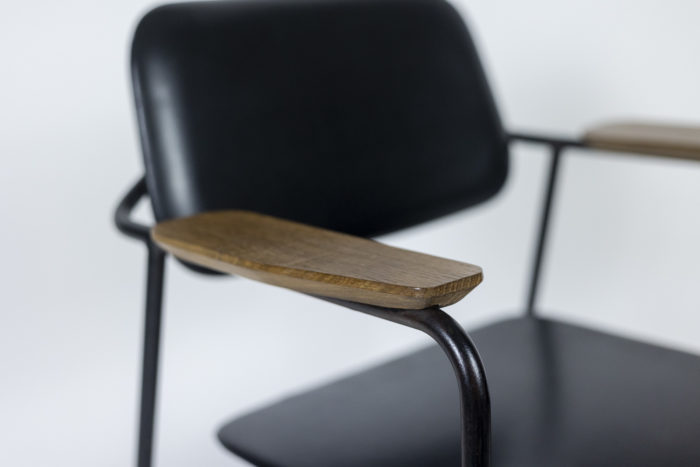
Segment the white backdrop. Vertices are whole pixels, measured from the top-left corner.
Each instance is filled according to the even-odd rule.
[[[136,19],[151,6],[151,1],[78,1],[3,2],[0,18],[0,243],[0,466],[122,466],[131,464],[134,452],[145,255],[141,245],[118,236],[110,220],[116,199],[141,171],[127,72],[128,44]],[[226,453],[214,438],[215,429],[228,417],[285,394],[387,358],[426,342],[416,332],[287,292],[240,279],[205,279],[169,262],[157,447],[157,466],[244,466]],[[700,123],[700,28],[700,3],[692,1],[590,0],[460,1],[457,6],[466,13],[479,44],[507,125],[577,136],[588,124],[613,117],[639,116]],[[700,164],[573,151],[565,159],[541,298],[546,314],[700,353]],[[450,311],[469,328],[518,312],[523,301],[546,160],[543,149],[519,144],[512,149],[512,174],[503,194],[480,208],[382,240],[393,244],[476,263],[485,269],[485,283]]]

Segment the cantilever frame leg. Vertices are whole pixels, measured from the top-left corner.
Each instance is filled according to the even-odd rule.
[[[401,310],[385,308],[333,299],[322,298],[333,303],[420,330],[435,340],[450,360],[458,381],[461,404],[461,467],[488,467],[490,463],[491,439],[491,421],[490,398],[484,368],[474,344],[460,325],[446,313],[437,307],[421,310]]]
[[[147,285],[143,350],[142,379],[139,426],[138,455],[137,467],[150,467],[152,462],[154,422],[159,352],[164,271],[166,253],[149,240],[147,244],[148,250]]]

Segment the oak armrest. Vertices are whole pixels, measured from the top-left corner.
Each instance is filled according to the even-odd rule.
[[[422,309],[434,306],[446,306],[457,302],[482,281],[481,267],[388,246],[371,240],[246,211],[217,211],[159,223],[151,231],[152,238],[161,247],[180,259],[222,272],[229,273],[310,294],[391,308],[410,309]]]
[[[685,126],[664,124],[654,124],[638,122],[618,122],[595,127],[586,132],[583,140],[585,145],[598,149],[645,154],[700,161],[700,127]]]

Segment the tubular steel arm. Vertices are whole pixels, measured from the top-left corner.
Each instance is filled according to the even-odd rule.
[[[431,337],[442,349],[447,356],[456,375],[460,394],[461,410],[461,467],[486,467],[490,466],[491,442],[491,418],[490,399],[486,377],[482,362],[475,346],[461,326],[449,315],[437,307],[420,310],[406,310],[386,308],[322,297],[317,297],[332,303],[422,331]]]
[[[150,227],[133,221],[131,215],[133,209],[141,198],[147,194],[147,189],[145,180],[145,176],[142,176],[128,191],[119,202],[114,214],[114,220],[119,231],[126,235],[146,242],[150,242]]]
[[[557,147],[561,148],[570,147],[585,147],[585,145],[582,141],[565,138],[548,136],[530,133],[514,132],[508,134],[508,139],[510,142],[517,141],[527,142],[548,145],[551,147]]]
[[[529,290],[526,305],[526,313],[532,317],[535,313],[536,301],[539,288],[539,283],[549,227],[552,207],[559,170],[561,155],[565,148],[576,147],[585,147],[583,143],[579,141],[561,138],[521,133],[510,133],[509,141],[519,141],[538,144],[550,145],[552,156],[550,160],[547,183],[541,210],[535,255],[533,259]]]
[[[147,194],[145,177],[141,177],[128,191],[119,202],[114,214],[114,220],[119,231],[126,235],[143,241],[148,250],[145,314],[144,319],[142,365],[139,420],[139,434],[137,456],[137,467],[151,467],[154,439],[154,427],[156,404],[157,377],[158,373],[162,303],[166,252],[160,249],[150,238],[150,227],[136,222],[131,219],[133,209],[141,198]]]
[[[550,161],[548,178],[541,210],[536,250],[533,261],[529,292],[527,298],[526,309],[527,315],[534,315],[541,271],[552,207],[558,177],[561,155],[566,148],[576,148],[648,155],[670,158],[700,161],[700,127],[694,126],[640,122],[620,122],[595,126],[586,132],[581,140],[563,138],[516,132],[508,134],[509,142],[517,141],[548,145],[551,149],[552,157]]]
[[[618,121],[596,125],[588,129],[580,140],[547,136],[517,132],[508,134],[509,141],[520,141],[544,144],[562,149],[568,147],[577,147],[592,150],[607,151],[700,161],[700,126],[694,125],[686,125],[632,120],[630,121]]]

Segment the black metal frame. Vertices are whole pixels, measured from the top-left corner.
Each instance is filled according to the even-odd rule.
[[[341,306],[420,330],[435,340],[450,360],[458,382],[461,402],[461,467],[488,467],[490,463],[491,441],[491,423],[490,400],[486,377],[480,357],[474,345],[460,324],[439,308],[430,308],[422,310],[398,310],[333,299],[318,297]],[[145,180],[143,176],[123,197],[115,212],[115,222],[119,230],[126,235],[146,243],[148,254],[145,315],[137,467],[150,467],[152,462],[153,443],[162,305],[166,253],[155,244],[150,237],[150,227],[133,221],[130,214],[140,199],[148,194]],[[537,295],[561,156],[564,149],[570,147],[586,147],[578,141],[522,134],[510,134],[508,140],[545,144],[552,148],[552,156],[539,225],[539,230],[526,309],[529,316],[534,316]]]
[[[540,280],[543,260],[545,252],[552,208],[559,172],[561,156],[565,148],[586,148],[582,142],[566,139],[519,133],[512,133],[508,136],[510,141],[520,141],[551,146],[551,156],[546,187],[541,209],[538,231],[537,244],[535,255],[532,261],[532,269],[528,294],[526,301],[526,314],[531,317],[536,315],[536,303]]]
[[[140,199],[148,194],[145,176],[142,176],[128,191],[119,202],[114,214],[114,221],[119,231],[127,236],[141,240],[147,243],[150,241],[150,227],[133,221],[131,218],[131,214],[134,208],[138,203]]]
[[[158,373],[162,304],[166,252],[158,247],[150,237],[150,228],[145,225],[132,221],[131,214],[138,201],[148,193],[144,176],[126,193],[115,211],[115,222],[119,230],[126,235],[143,241],[146,245],[148,254],[144,332],[143,339],[142,374],[139,419],[139,433],[137,463],[137,467],[150,467],[152,462],[154,425],[157,395],[157,379]]]
[[[491,420],[490,399],[486,377],[481,359],[475,346],[459,323],[441,309],[435,307],[419,310],[406,310],[387,308],[322,297],[317,297],[332,303],[422,331],[431,337],[441,348],[447,356],[453,368],[458,382],[461,404],[461,465],[473,467],[489,466],[491,450]]]

